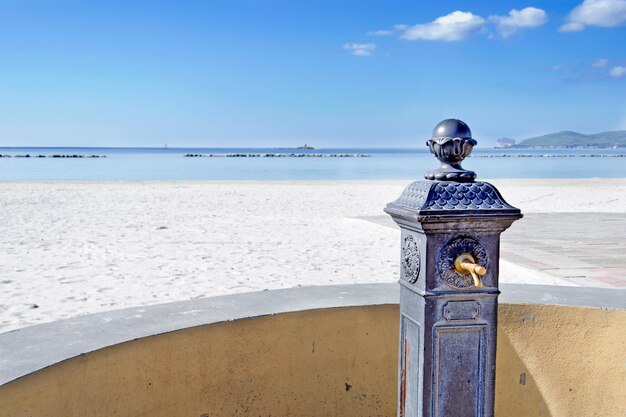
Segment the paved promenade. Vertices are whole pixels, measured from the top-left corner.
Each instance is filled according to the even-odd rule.
[[[502,235],[501,257],[516,264],[558,277],[582,286],[626,288],[626,213],[529,213]]]
[[[554,283],[554,278],[564,284],[582,286],[626,289],[626,213],[529,213],[502,234],[501,259],[512,263],[530,271],[527,284],[535,284],[537,277],[543,277],[544,283]],[[387,216],[372,216],[362,219],[378,224],[394,228],[398,226]]]

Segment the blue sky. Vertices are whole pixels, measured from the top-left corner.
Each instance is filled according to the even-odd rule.
[[[469,124],[480,145],[491,146],[499,136],[521,138],[561,130],[574,130],[586,133],[626,128],[626,0],[524,1],[305,1],[301,0],[213,1],[58,1],[0,0],[0,146],[162,146],[166,141],[169,146],[293,146],[306,142],[318,147],[422,147],[436,122],[449,117],[461,118]]]

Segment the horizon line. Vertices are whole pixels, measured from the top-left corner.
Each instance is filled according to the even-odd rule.
[[[308,151],[325,150],[354,149],[389,150],[418,150],[423,148],[403,147],[326,147],[302,149],[295,147],[272,147],[252,146],[248,147],[242,146],[227,147],[187,146],[160,147],[154,146],[0,146],[0,149],[144,149],[165,150],[188,149],[270,149],[289,150]],[[423,149],[428,150],[428,149],[425,145]]]

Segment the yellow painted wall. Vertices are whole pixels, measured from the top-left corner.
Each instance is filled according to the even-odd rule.
[[[499,320],[496,380],[496,410],[498,416],[533,417],[626,417],[626,311],[544,305],[517,305],[501,304],[499,308]]]
[[[276,416],[342,416],[396,416],[397,306],[369,306],[301,312],[203,326],[138,340],[98,351],[54,366],[0,387],[0,417],[61,417],[148,416],[153,417]],[[584,416],[621,417],[626,416],[626,312],[573,307],[512,305],[500,305],[496,406],[498,417]]]

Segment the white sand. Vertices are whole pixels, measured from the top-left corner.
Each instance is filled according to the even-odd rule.
[[[397,281],[399,268],[399,231],[357,218],[364,216],[380,216],[385,204],[399,196],[409,180],[392,181],[317,181],[219,182],[197,181],[119,182],[0,182],[0,216],[2,223],[0,242],[0,332],[34,324],[100,311],[230,293],[297,286]],[[493,180],[509,202],[527,212],[626,212],[626,179],[610,184],[605,180]],[[516,281],[507,277],[503,268],[502,282]]]

